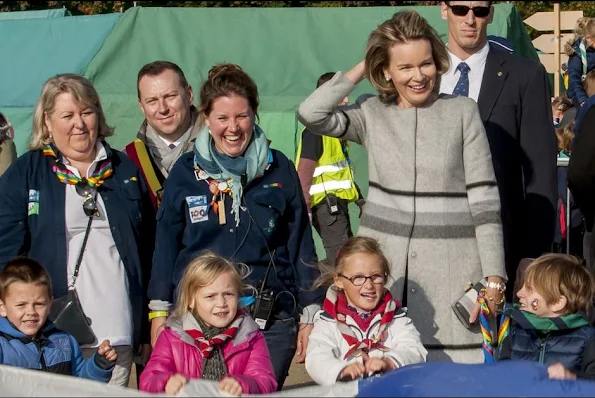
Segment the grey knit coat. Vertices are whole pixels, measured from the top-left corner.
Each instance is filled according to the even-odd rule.
[[[320,87],[299,106],[298,119],[312,132],[346,139],[363,145],[368,154],[369,192],[358,234],[377,239],[391,263],[392,279],[388,284],[395,298],[406,299],[408,315],[414,322],[429,353],[428,359],[439,359],[431,351],[450,352],[459,350],[459,355],[449,355],[452,361],[477,362],[482,337],[477,331],[472,332],[465,328],[453,312],[451,305],[464,294],[465,285],[488,276],[499,276],[506,279],[499,197],[487,138],[476,103],[467,97],[442,96],[418,108],[400,108],[393,104],[384,104],[376,96],[361,97],[353,106],[337,107],[338,103],[354,89],[354,84],[340,72]],[[460,354],[471,349],[474,357]]]

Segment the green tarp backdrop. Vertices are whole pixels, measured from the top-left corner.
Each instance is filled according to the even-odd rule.
[[[17,148],[20,155],[25,151],[31,128],[31,113],[44,80],[57,73],[70,72],[81,73],[92,81],[99,92],[109,124],[115,128],[115,135],[108,140],[113,147],[120,149],[134,138],[143,119],[137,103],[136,80],[138,70],[148,62],[161,59],[175,62],[183,69],[197,97],[201,82],[214,64],[224,62],[237,63],[253,77],[258,86],[261,99],[260,124],[272,142],[272,146],[294,159],[296,135],[300,129],[295,112],[301,101],[314,90],[317,77],[328,71],[346,71],[362,59],[369,32],[399,9],[415,9],[432,24],[446,41],[447,24],[441,17],[439,6],[415,7],[304,8],[132,8],[121,14],[76,17],[0,20],[0,50],[4,56],[0,81],[0,111],[6,114],[15,127]],[[495,7],[495,17],[488,30],[489,34],[506,37],[514,43],[517,53],[537,60],[537,55],[517,10],[511,5],[498,3]],[[367,191],[367,167],[365,153],[361,147],[352,145],[352,156],[357,180],[365,195]],[[349,98],[354,101],[359,94],[374,92],[369,84],[364,81]],[[355,213],[352,218],[357,226]]]

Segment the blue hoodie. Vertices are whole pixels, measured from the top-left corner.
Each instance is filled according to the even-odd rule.
[[[115,363],[110,361],[96,353],[92,358],[84,359],[78,344],[73,336],[57,329],[53,324],[48,321],[43,328],[38,337],[34,339],[25,335],[17,329],[4,317],[0,317],[0,364],[67,375],[105,382],[110,380]]]

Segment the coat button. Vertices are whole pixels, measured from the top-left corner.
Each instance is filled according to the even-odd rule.
[[[417,256],[416,252],[412,252],[411,255],[412,258],[416,258]]]
[[[233,227],[232,229],[229,230],[230,233],[233,233],[234,231]]]
[[[411,290],[411,293],[415,293],[416,291],[415,287],[414,289],[413,287]]]
[[[118,230],[117,229],[117,227],[113,226],[112,229],[114,231]]]

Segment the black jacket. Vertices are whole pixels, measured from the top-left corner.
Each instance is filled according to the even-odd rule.
[[[509,278],[511,294],[517,266],[521,258],[538,256],[551,250],[555,226],[557,195],[557,185],[556,166],[557,144],[552,122],[549,81],[543,65],[533,61],[490,48],[488,55],[478,101],[479,110],[488,138],[501,199],[501,214],[503,226],[507,273]]]

